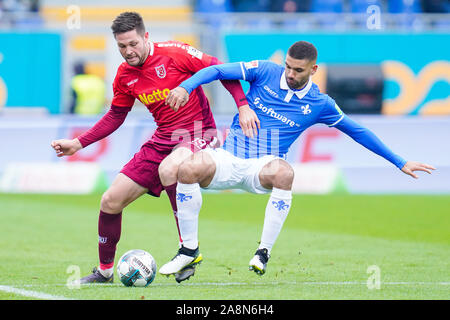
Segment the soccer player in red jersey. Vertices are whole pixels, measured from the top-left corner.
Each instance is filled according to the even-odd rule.
[[[200,69],[222,63],[216,58],[206,54],[184,43],[173,41],[154,43],[150,41],[141,16],[133,12],[124,12],[115,19],[111,27],[120,52],[125,60],[119,67],[113,85],[114,96],[109,111],[90,129],[73,140],[65,139],[56,140],[51,143],[58,157],[69,156],[89,145],[104,138],[116,130],[123,123],[137,98],[142,102],[153,116],[157,126],[154,134],[122,169],[101,199],[98,227],[99,240],[98,244],[100,265],[92,274],[81,279],[80,283],[112,282],[115,252],[121,233],[122,210],[129,204],[145,193],[159,197],[163,189],[167,191],[176,218],[176,189],[178,165],[194,152],[216,142],[216,125],[207,99],[201,87],[192,92],[186,105],[175,112],[164,102],[170,91]],[[223,85],[232,95],[238,107],[242,124],[250,132],[257,127],[259,121],[256,115],[249,107],[240,83],[236,81],[222,81]],[[178,282],[188,279],[195,272],[195,264],[201,261],[201,254],[198,260],[175,277]]]

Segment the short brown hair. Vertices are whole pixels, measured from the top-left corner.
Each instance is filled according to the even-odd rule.
[[[130,31],[135,30],[139,35],[144,36],[145,32],[145,26],[142,18],[140,14],[135,12],[124,12],[115,18],[111,27],[114,37],[118,34],[123,33]]]

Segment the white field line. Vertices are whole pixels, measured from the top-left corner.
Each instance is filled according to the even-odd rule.
[[[153,283],[149,286],[152,287],[158,286],[159,287],[182,286],[249,286],[256,286],[279,285],[307,285],[312,286],[316,285],[327,286],[366,286],[368,282],[362,281],[342,281],[338,282],[304,281],[272,281],[270,282],[218,282],[185,282],[181,284],[175,283]],[[379,285],[396,286],[450,286],[450,282],[407,282],[403,281],[393,282],[385,282],[381,281]],[[15,285],[25,288],[63,287],[67,287],[67,284],[31,284]],[[93,286],[96,287],[122,287],[123,285],[119,282],[115,283],[101,284],[93,284],[81,285],[80,288]],[[2,290],[2,285],[0,286],[0,290]],[[11,287],[9,286],[3,286],[4,287]],[[71,290],[76,290],[75,288]]]
[[[71,299],[61,296],[56,296],[48,294],[41,292],[26,290],[17,288],[10,286],[8,286],[0,285],[0,291],[1,291],[18,295],[40,299],[49,300],[69,300]]]
[[[318,281],[310,282],[307,281],[303,282],[298,282],[294,281],[290,282],[255,282],[251,283],[241,282],[234,282],[216,283],[212,282],[188,283],[179,284],[175,283],[167,284],[162,284],[154,283],[149,286],[156,287],[185,286],[197,287],[218,286],[241,286],[252,285],[256,286],[279,285],[310,285],[333,286],[338,286],[355,285],[360,286],[367,285],[366,282],[349,281],[335,282],[316,282]],[[27,297],[48,300],[71,300],[73,299],[62,296],[57,296],[37,291],[27,290],[5,285],[0,285],[0,291],[6,292]],[[381,282],[380,286],[449,286],[450,282]],[[31,288],[35,287],[39,288],[48,287],[66,287],[68,284],[34,284],[32,285],[19,285],[22,287]],[[113,287],[123,287],[119,282],[114,284],[91,284],[86,286]]]

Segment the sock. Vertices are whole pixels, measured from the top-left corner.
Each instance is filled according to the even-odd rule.
[[[177,210],[176,191],[177,183],[176,183],[169,186],[166,186],[164,187],[168,196],[170,203],[172,207],[173,212],[176,223],[177,228],[179,236],[179,240],[180,244],[182,243],[182,239],[181,237],[178,219],[177,213],[178,209]]]
[[[198,246],[198,218],[202,203],[202,197],[199,184],[198,183],[190,184],[184,184],[179,182],[177,186],[177,202],[178,212],[177,212],[179,227],[183,246],[189,249],[196,249]]]
[[[258,249],[264,248],[268,249],[269,254],[282,228],[284,222],[289,212],[291,206],[292,194],[292,190],[285,190],[273,188],[272,193],[270,197],[266,207],[264,223],[262,235],[260,244]]]
[[[98,269],[101,274],[106,278],[108,278],[112,276],[114,272],[114,267],[109,268],[105,269],[102,269],[101,267]]]
[[[110,214],[100,211],[98,223],[98,233],[99,237],[98,248],[100,264],[99,270],[105,277],[109,277],[113,272],[114,260],[116,250],[116,246],[120,238],[121,232],[122,213],[114,214]]]

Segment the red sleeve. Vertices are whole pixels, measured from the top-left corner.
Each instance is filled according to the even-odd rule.
[[[113,93],[114,95],[111,104],[118,107],[131,107],[134,105],[135,97],[130,94],[125,90],[123,85],[121,81],[126,78],[125,77],[122,72],[123,70],[122,64],[118,69],[116,76],[113,83]]]
[[[130,107],[118,107],[112,105],[110,109],[94,126],[84,133],[79,136],[78,135],[78,139],[83,147],[83,148],[106,137],[116,130],[124,121],[128,113],[132,108]]]

